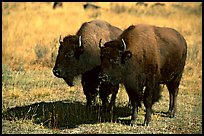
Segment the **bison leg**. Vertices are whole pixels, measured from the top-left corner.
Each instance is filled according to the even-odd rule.
[[[113,107],[115,106],[115,102],[116,96],[118,92],[119,86],[119,84],[115,85],[107,84],[103,84],[103,82],[100,86],[99,90],[99,94],[100,98],[102,101],[102,110],[105,115],[107,114],[107,116],[110,111],[111,118],[111,122],[113,119]],[[110,104],[109,104],[108,100],[108,96],[111,94],[112,94]]]
[[[107,93],[107,90],[112,91],[110,90],[109,90],[109,86],[106,84],[101,83],[99,89],[99,96],[102,101],[102,109],[106,111],[107,110],[108,102],[108,95],[111,93]]]
[[[146,88],[144,94],[144,103],[146,110],[144,125],[144,126],[148,126],[150,121],[151,121],[152,108],[153,102],[153,96],[154,92],[153,91],[158,88],[155,88],[156,83],[155,85],[155,80],[154,77],[151,81],[150,79],[146,86]]]
[[[108,112],[109,111],[113,110],[113,108],[115,105],[116,96],[118,92],[119,86],[119,84],[112,86],[111,90],[112,88],[112,94],[110,104],[108,108]]]
[[[81,83],[83,88],[83,91],[86,97],[87,103],[86,108],[89,113],[92,103],[96,104],[95,103],[95,101],[98,94],[98,90],[96,89],[98,89],[99,81],[97,79],[97,70],[96,72],[94,68],[93,70],[86,72],[83,74],[82,75]]]
[[[86,95],[86,99],[87,101],[86,106],[86,110],[89,111],[90,111],[91,104],[91,100],[88,95]]]
[[[116,95],[117,95],[119,87],[119,84],[118,84],[116,85],[115,85],[111,87],[112,91],[112,93],[111,100],[109,105],[108,110],[110,113],[111,119],[111,123],[113,120],[113,115],[114,117],[113,113],[113,109],[115,106]]]
[[[111,95],[111,92],[108,92],[113,90],[110,90],[110,88],[109,84],[107,84],[101,83],[99,89],[99,96],[102,101],[101,116],[102,120],[105,120],[106,122],[108,115],[107,108],[109,103],[108,102],[108,97],[110,93]]]
[[[170,82],[166,84],[169,92],[170,103],[169,104],[169,109],[167,113],[167,114],[170,118],[175,117],[176,109],[176,102],[179,89],[179,85],[182,77],[182,71],[181,73],[176,75],[171,81],[172,82]]]
[[[108,101],[107,97],[103,97],[102,99],[101,97],[102,103],[102,108],[106,113],[108,105]]]
[[[150,94],[146,94],[144,102],[144,104],[146,108],[146,112],[145,117],[144,126],[148,126],[149,122],[151,121],[152,107],[152,95]]]
[[[141,96],[140,91],[142,92],[139,88],[135,90],[136,89],[132,89],[125,87],[129,97],[129,102],[131,103],[132,107],[132,112],[130,124],[132,126],[136,125],[136,120],[138,116],[138,109],[139,105],[141,108],[142,94]]]
[[[96,103],[96,98],[98,93],[97,89],[90,86],[89,87],[87,83],[84,87],[83,85],[83,90],[86,97],[87,102],[86,105],[86,109],[89,113],[91,109],[91,105],[92,105]]]
[[[87,102],[86,107],[86,109],[89,113],[91,110],[91,106],[96,103],[96,95],[90,94],[86,94],[86,98]]]
[[[169,91],[170,102],[169,103],[169,109],[167,113],[167,115],[171,118],[175,116],[176,108],[176,101],[178,93],[179,87],[178,89],[179,83],[177,82],[172,82],[174,83],[169,83],[168,82],[167,87]]]
[[[132,115],[130,125],[133,126],[136,124],[136,120],[138,116],[138,103],[136,102],[131,101],[132,107]]]
[[[136,120],[138,116],[138,104],[140,103],[136,102],[141,99],[138,99],[138,97],[137,93],[136,93],[131,89],[127,89],[126,87],[127,94],[128,93],[130,103],[131,101],[132,109],[132,113],[130,125],[132,126],[136,125]]]

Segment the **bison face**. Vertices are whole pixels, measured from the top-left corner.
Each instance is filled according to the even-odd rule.
[[[101,57],[101,72],[99,76],[100,81],[111,84],[119,84],[117,83],[121,82],[122,72],[123,74],[122,70],[125,66],[125,62],[130,58],[131,58],[132,54],[131,52],[126,50],[126,46],[123,39],[121,40],[123,41],[113,41],[105,43],[104,47],[101,42],[101,39],[99,45],[101,49],[101,54],[100,59]]]
[[[68,36],[63,39],[63,42],[61,39],[61,35],[59,40],[60,44],[59,51],[58,49],[58,54],[55,65],[53,69],[53,72],[55,76],[59,78],[63,78],[69,86],[73,86],[73,82],[74,76],[78,75],[79,70],[77,69],[79,68],[78,64],[78,60],[80,56],[83,52],[83,47],[81,43],[81,36]]]

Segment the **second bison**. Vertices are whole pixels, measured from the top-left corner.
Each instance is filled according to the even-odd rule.
[[[104,45],[100,42],[101,52],[101,73],[100,78],[102,82],[112,84],[117,84],[121,82],[124,84],[133,108],[132,111],[131,125],[135,124],[135,121],[137,117],[137,113],[138,107],[143,100],[146,108],[146,113],[145,118],[144,125],[148,125],[151,119],[152,110],[152,106],[155,102],[159,100],[160,96],[160,84],[166,84],[169,92],[170,98],[169,108],[168,113],[170,117],[175,116],[176,108],[176,101],[180,82],[184,68],[187,54],[187,45],[185,40],[183,36],[175,30],[171,28],[151,26],[149,25],[140,24],[140,25],[131,26],[122,33],[117,40],[115,40],[108,42]]]

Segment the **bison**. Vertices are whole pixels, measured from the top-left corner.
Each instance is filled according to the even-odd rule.
[[[144,24],[140,24],[136,25],[133,25],[129,27],[115,40],[104,43],[106,44],[99,43],[101,50],[101,73],[99,77],[102,82],[115,85],[119,83],[123,83],[129,96],[132,106],[132,110],[131,125],[135,125],[138,111],[138,106],[142,106],[141,105],[142,100],[146,109],[146,113],[144,123],[144,125],[148,125],[151,119],[152,109],[152,105],[157,101],[158,101],[161,95],[160,90],[160,84],[165,84],[169,90],[170,100],[168,114],[171,118],[175,116],[176,108],[176,101],[180,82],[184,68],[187,54],[187,44],[183,36],[178,32],[172,28],[152,26]]]
[[[138,2],[137,1],[136,6],[142,6],[147,7],[149,5],[146,3],[142,2]]]
[[[61,2],[54,2],[53,7],[53,9],[56,9],[58,7],[63,7],[63,3]]]
[[[84,4],[83,6],[85,10],[88,9],[99,9],[100,7],[96,5],[89,3]]]
[[[99,20],[95,20],[83,23],[79,30],[77,31],[76,35],[69,35],[59,40],[60,44],[58,54],[55,65],[53,69],[54,75],[59,78],[63,78],[69,86],[74,86],[73,81],[75,76],[82,74],[82,78],[81,82],[83,87],[84,94],[86,95],[87,103],[87,107],[90,107],[92,100],[93,102],[98,93],[98,87],[100,83],[97,77],[100,70],[100,49],[98,45],[100,39],[102,38],[106,41],[110,41],[116,39],[122,32],[122,30],[110,24],[105,21]],[[101,83],[101,90],[107,89],[109,93],[118,91],[118,84],[114,86]],[[107,99],[100,95],[103,105],[106,105]],[[113,99],[116,97],[112,97]],[[99,90],[100,93],[100,87]]]

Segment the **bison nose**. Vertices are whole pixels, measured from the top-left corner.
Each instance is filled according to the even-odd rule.
[[[105,75],[99,74],[98,78],[100,82],[107,82],[108,80],[108,75],[104,74]]]
[[[61,76],[60,75],[60,70],[56,69],[53,69],[53,74],[57,77]]]

